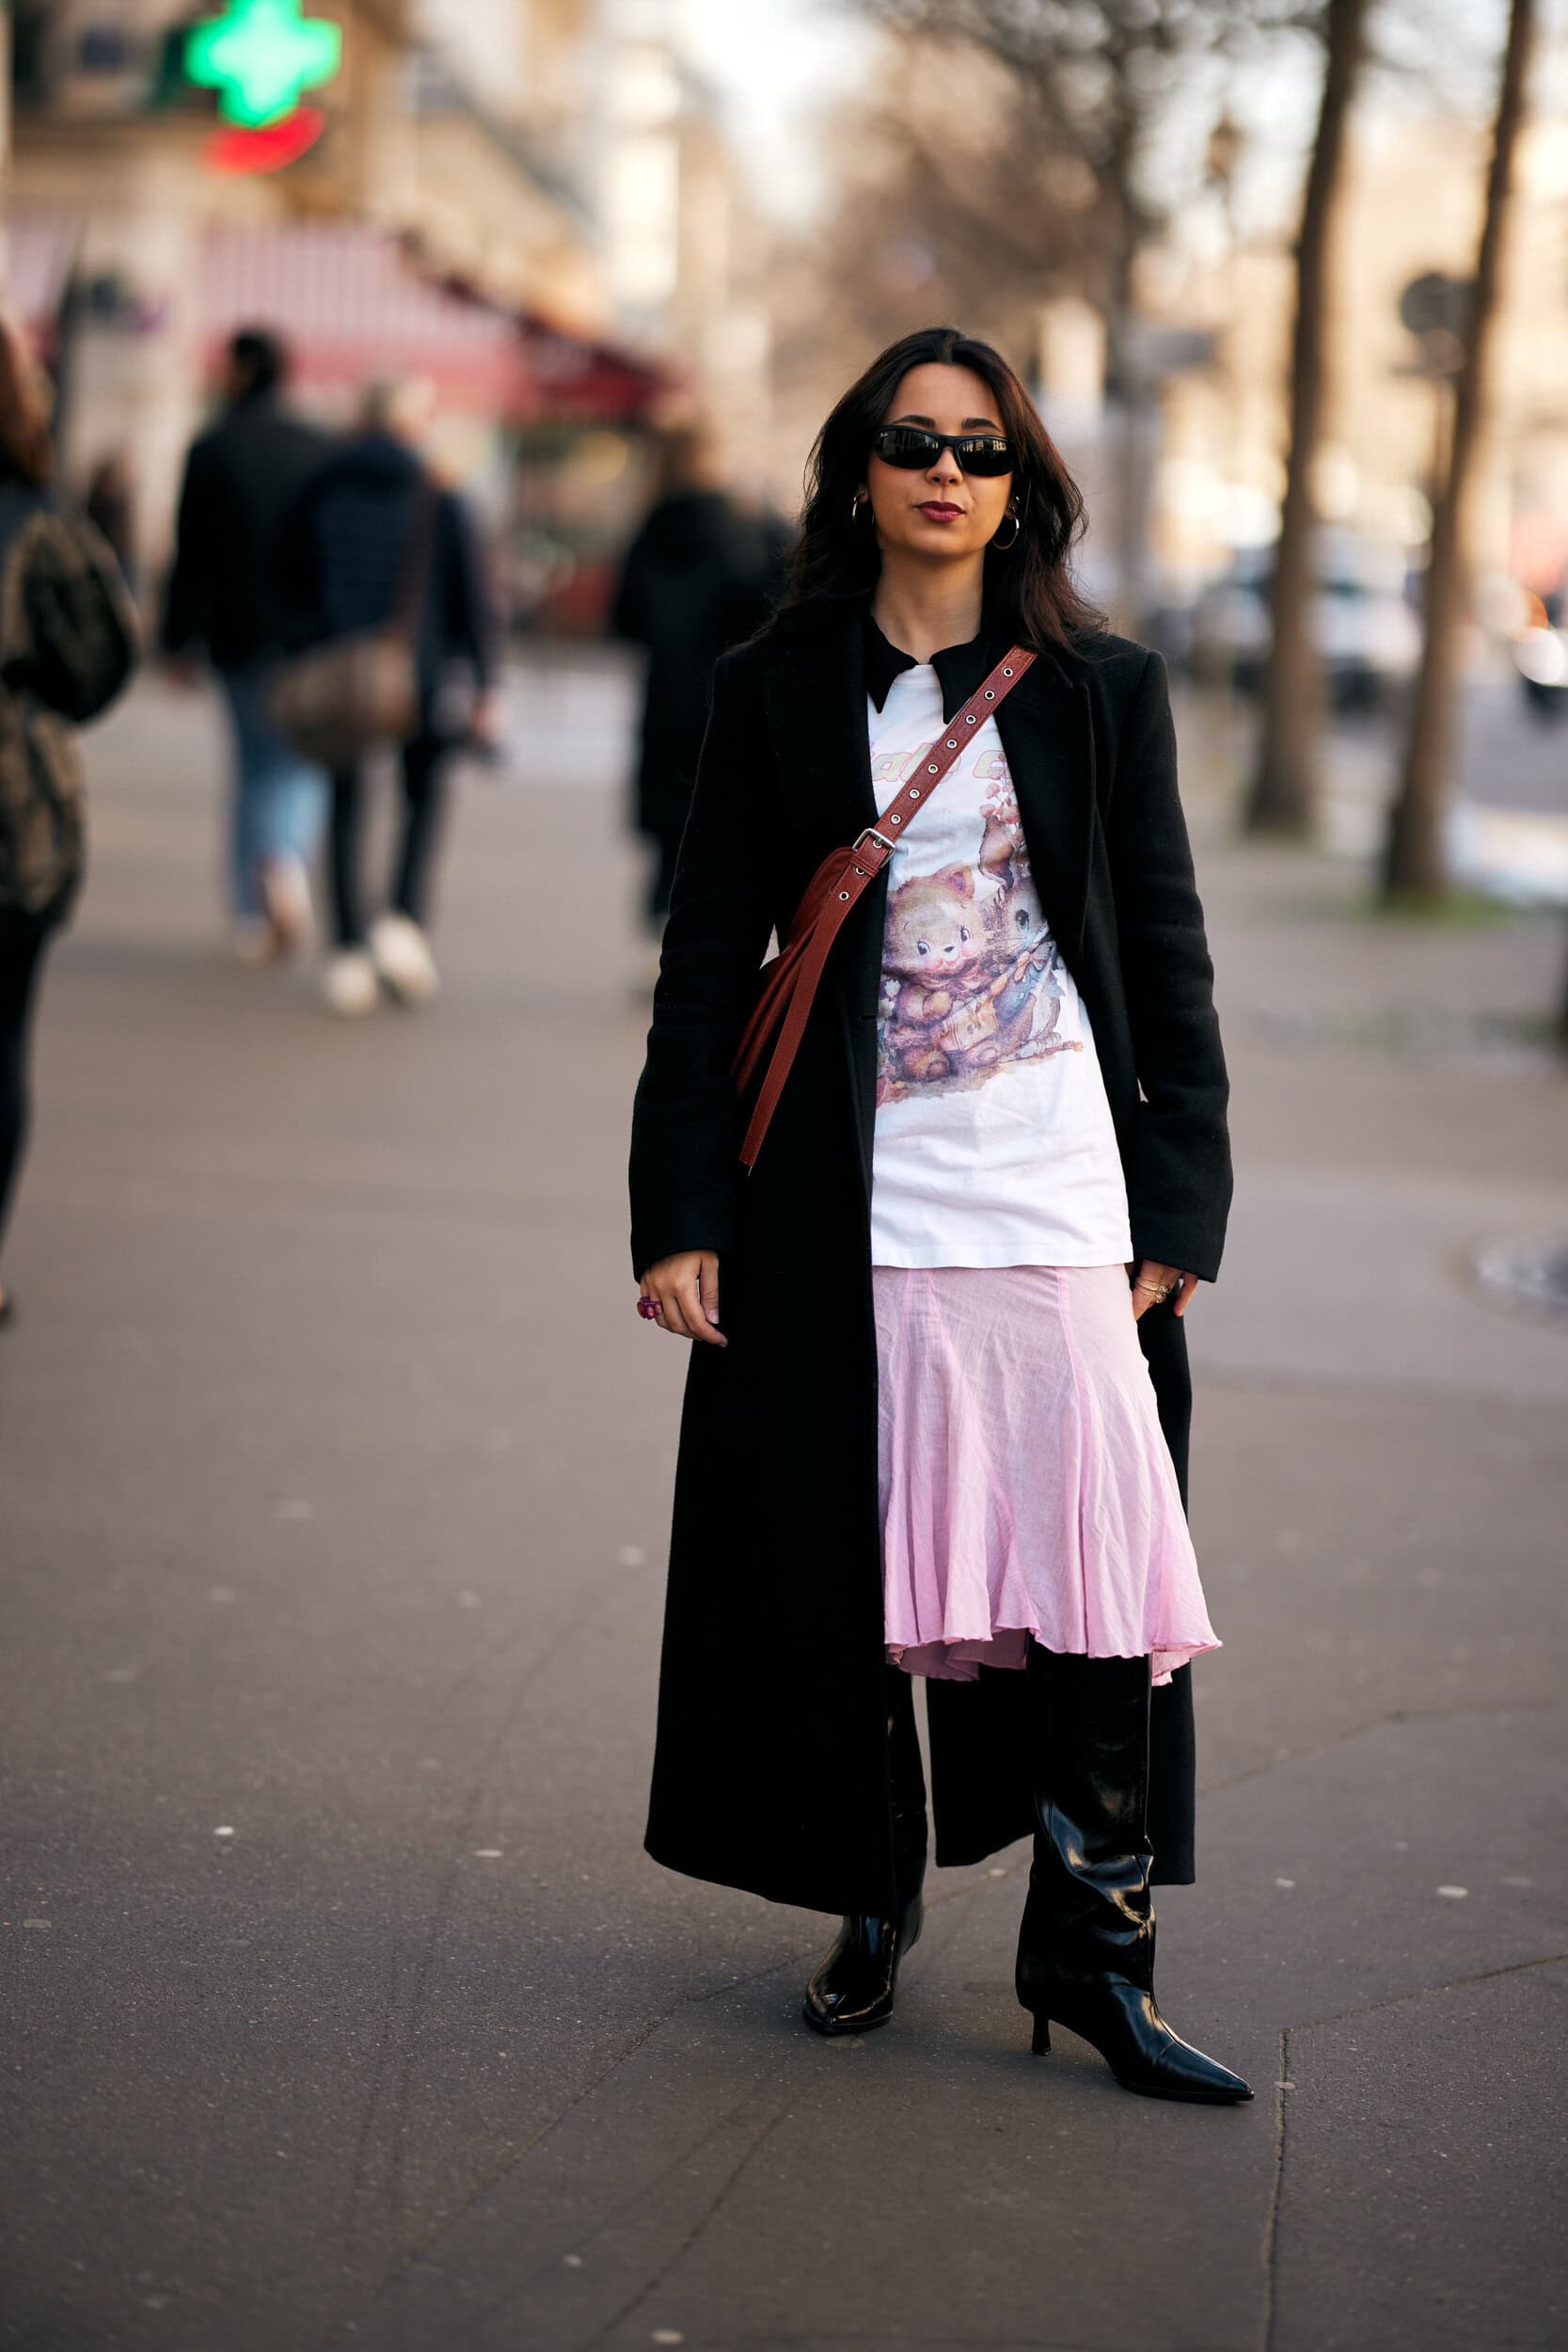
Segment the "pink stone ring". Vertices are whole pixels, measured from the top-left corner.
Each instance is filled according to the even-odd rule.
[[[657,1300],[641,1295],[637,1302],[637,1311],[642,1319],[652,1321],[657,1319],[661,1311],[660,1306]]]

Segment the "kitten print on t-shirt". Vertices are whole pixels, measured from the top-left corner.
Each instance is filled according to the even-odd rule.
[[[888,900],[879,1030],[879,1104],[914,1093],[977,1089],[1008,1065],[1083,1048],[1080,1039],[1061,1036],[1061,960],[1031,880],[1015,793],[999,751],[975,746],[975,780],[985,786],[973,828],[974,854],[894,882]],[[895,783],[930,747],[916,746],[913,753],[874,761],[876,787]],[[911,865],[918,855],[919,836],[913,830],[900,848]],[[946,780],[949,793],[958,783],[960,761]],[[943,848],[951,856],[952,834],[944,827]]]

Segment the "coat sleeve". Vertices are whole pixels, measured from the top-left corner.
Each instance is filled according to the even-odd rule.
[[[735,1237],[739,1108],[731,1068],[772,926],[764,866],[764,833],[756,784],[760,721],[747,718],[747,689],[727,657],[716,665],[711,710],[673,882],[646,1057],[635,1098],[630,1165],[633,1265],[636,1273],[677,1250],[729,1248]]]
[[[1137,1078],[1141,1090],[1128,1184],[1133,1254],[1214,1280],[1217,1275],[1233,1184],[1227,1120],[1228,1083],[1212,993],[1213,973],[1178,785],[1176,747],[1164,662],[1148,654],[1124,724],[1108,813],[1107,832],[1123,974]]]
[[[468,662],[481,690],[490,687],[495,675],[493,613],[478,524],[466,502],[453,491],[444,497],[441,519],[446,635],[450,651]]]
[[[211,534],[214,501],[210,454],[198,441],[189,451],[178,505],[174,558],[166,594],[161,635],[164,651],[178,657],[206,639],[210,611],[213,564]]]
[[[640,530],[626,553],[608,619],[608,632],[611,637],[646,647],[649,642],[647,543],[645,532]]]

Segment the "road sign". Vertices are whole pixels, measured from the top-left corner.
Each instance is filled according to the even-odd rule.
[[[1470,284],[1437,272],[1428,272],[1411,281],[1400,295],[1399,310],[1402,322],[1411,333],[1421,339],[1434,335],[1451,336],[1462,342],[1468,332],[1472,290]]]

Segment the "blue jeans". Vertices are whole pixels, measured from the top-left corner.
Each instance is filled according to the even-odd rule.
[[[260,880],[264,865],[281,857],[295,857],[309,867],[319,848],[326,811],[326,779],[321,770],[302,757],[271,722],[267,700],[275,673],[272,663],[261,661],[216,671],[231,723],[235,758],[230,830],[230,889],[234,913],[245,918],[264,914]]]

